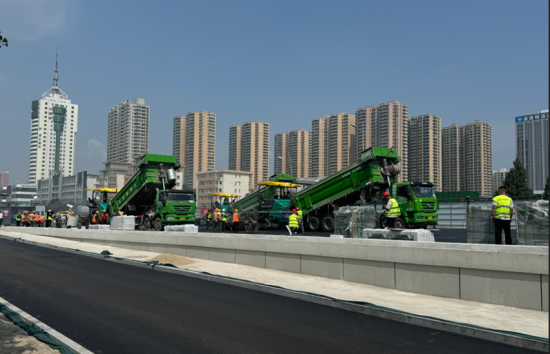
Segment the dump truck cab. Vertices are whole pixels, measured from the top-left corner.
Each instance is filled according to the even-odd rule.
[[[194,221],[194,215],[190,214],[192,208],[191,204],[195,203],[195,194],[191,191],[175,190],[172,189],[168,190],[158,190],[156,197],[156,215],[163,215],[163,223],[167,225],[174,224],[180,224],[184,222]],[[159,227],[154,225],[152,226],[157,228]]]
[[[422,228],[435,227],[438,222],[438,216],[437,212],[439,208],[434,189],[433,183],[429,182],[399,182],[392,184],[391,196],[399,203],[402,219],[406,227],[411,228]]]

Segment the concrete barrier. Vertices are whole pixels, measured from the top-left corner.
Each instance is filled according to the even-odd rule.
[[[520,246],[444,243],[431,243],[387,240],[326,238],[237,234],[157,232],[97,230],[74,230],[47,228],[27,228],[5,227],[6,230],[126,248],[174,254],[195,258],[199,258],[312,275],[361,283],[430,295],[461,299],[548,312],[548,246]]]

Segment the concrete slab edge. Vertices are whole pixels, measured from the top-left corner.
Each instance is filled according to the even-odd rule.
[[[76,354],[94,354],[92,352],[47,325],[24,311],[20,309],[6,300],[0,297],[0,303],[2,304],[15,313],[16,313],[28,323],[39,329],[43,332],[48,334],[57,341],[67,347]]]
[[[75,250],[7,236],[0,234],[0,238],[9,239],[20,242],[30,243],[38,246],[115,262],[171,273],[244,288],[273,294],[333,307],[350,311],[424,327],[505,344],[544,352],[548,352],[550,348],[549,343],[493,331],[489,329],[474,328],[469,326],[430,319],[412,314],[395,312],[387,310],[374,308],[343,301],[334,301],[328,298],[267,285],[251,283],[246,281],[205,274],[195,271],[158,265],[154,266],[147,265],[139,261],[120,258],[118,259],[88,252]]]

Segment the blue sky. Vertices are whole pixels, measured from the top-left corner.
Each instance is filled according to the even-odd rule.
[[[150,153],[171,154],[173,117],[198,109],[217,113],[216,168],[228,168],[228,126],[256,120],[271,123],[271,134],[300,128],[311,129],[311,119],[339,112],[354,113],[358,108],[395,100],[408,104],[409,116],[430,113],[441,116],[443,125],[465,124],[478,119],[492,124],[493,169],[510,168],[515,157],[514,117],[548,108],[548,0],[514,1],[284,1],[154,1],[3,0],[0,6],[0,32],[9,39],[9,48],[0,48],[0,170],[11,171],[11,181],[27,182],[31,103],[51,86],[55,61],[55,48],[59,46],[59,85],[79,107],[79,123],[76,146],[76,171],[97,172],[103,165],[107,135],[107,111],[126,99],[143,98],[151,108]]]

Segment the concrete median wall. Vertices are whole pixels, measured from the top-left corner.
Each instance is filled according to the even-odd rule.
[[[423,294],[468,300],[535,310],[548,311],[548,247],[439,243],[429,243],[385,240],[271,236],[267,235],[159,232],[54,229],[46,228],[26,228],[6,227],[10,231],[15,231],[105,245],[164,253],[171,253],[184,256],[306,274],[367,284]]]

